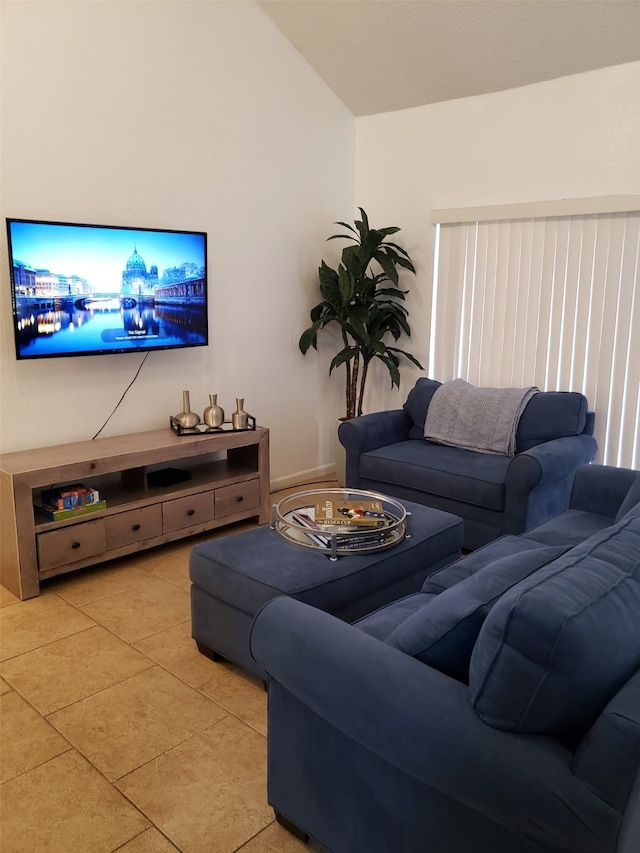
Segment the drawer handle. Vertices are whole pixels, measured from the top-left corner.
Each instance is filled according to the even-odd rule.
[[[74,541],[71,546],[73,550],[74,549],[77,549],[81,547],[81,543],[77,541]]]
[[[187,511],[187,515],[189,516],[193,516],[195,513],[195,509],[190,509]]]
[[[237,502],[242,502],[244,498],[242,497],[244,496],[237,496],[236,499]]]
[[[132,529],[133,531],[137,531],[140,530],[141,525],[138,523],[136,523],[132,525]]]

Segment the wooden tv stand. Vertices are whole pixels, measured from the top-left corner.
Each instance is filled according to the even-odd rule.
[[[159,430],[4,454],[0,466],[0,582],[22,600],[39,595],[41,580],[256,516],[260,524],[270,521],[269,429],[259,427],[253,430],[177,436],[169,427]],[[58,521],[50,521],[34,509],[34,500],[44,488],[80,483],[97,489],[108,504],[106,509]],[[172,467],[190,473],[190,478],[169,486],[149,486],[148,473]]]

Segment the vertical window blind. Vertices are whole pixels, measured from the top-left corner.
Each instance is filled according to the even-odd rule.
[[[457,216],[434,217],[437,231],[430,345],[430,375],[442,381],[460,377],[476,385],[500,387],[537,385],[541,390],[583,391],[596,414],[595,433],[600,448],[595,461],[610,465],[640,468],[640,209],[604,213],[519,217],[446,221]]]

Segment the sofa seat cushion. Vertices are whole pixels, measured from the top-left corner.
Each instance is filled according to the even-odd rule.
[[[505,484],[511,457],[465,450],[436,444],[423,439],[403,441],[363,453],[360,460],[359,473],[360,478],[401,486],[410,484],[413,489],[442,497],[499,511],[504,510]]]
[[[538,526],[531,529],[522,534],[523,538],[547,545],[553,545],[563,543],[572,546],[579,544],[600,531],[609,527],[614,523],[614,519],[602,515],[581,510],[569,509]]]
[[[382,641],[386,640],[389,634],[416,611],[422,608],[435,597],[433,594],[415,593],[388,604],[354,622],[357,627],[365,633]]]
[[[465,579],[445,590],[403,620],[385,640],[388,644],[434,667],[463,680],[467,680],[472,651],[485,618],[497,600],[512,586],[530,575],[559,555],[563,549],[556,547],[530,549],[495,560]]]
[[[539,565],[541,566],[549,562],[561,553],[565,549],[546,549],[543,544],[512,535],[504,535],[485,546],[465,556],[451,564],[429,575],[422,585],[422,592],[438,594],[476,573],[488,565],[508,556],[541,549],[545,552]]]
[[[600,532],[515,586],[498,601],[485,620],[471,658],[469,681],[473,706],[484,722],[497,728],[522,732],[549,734],[572,739],[581,736],[595,720],[612,697],[640,666],[640,511],[635,515],[631,512],[620,522]]]

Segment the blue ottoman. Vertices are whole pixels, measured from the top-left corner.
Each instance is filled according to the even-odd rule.
[[[267,525],[193,546],[190,557],[192,635],[200,652],[212,658],[223,657],[240,665],[263,678],[267,675],[251,656],[249,648],[249,634],[254,617],[266,602],[280,595],[287,595],[351,622],[398,598],[419,591],[426,576],[459,558],[463,535],[463,521],[457,516],[418,504],[402,501],[411,515],[411,536],[393,547],[379,552],[341,556],[337,561],[331,561],[325,553],[293,545]]]

